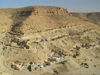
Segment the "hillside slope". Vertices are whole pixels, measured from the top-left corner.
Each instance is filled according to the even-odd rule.
[[[84,20],[91,22],[98,25],[99,27],[100,25],[100,12],[95,12],[93,13],[70,13],[72,14],[76,17],[77,17]]]
[[[0,9],[0,19],[0,45],[0,55],[1,53],[0,59],[2,59],[2,61],[0,61],[0,67],[2,67],[0,70],[3,72],[5,72],[16,75],[34,75],[32,74],[39,75],[51,75],[55,74],[55,69],[57,71],[56,73],[62,74],[65,73],[73,74],[77,71],[76,75],[84,73],[87,74],[94,74],[95,72],[90,72],[92,68],[97,71],[96,72],[96,74],[100,74],[99,70],[97,69],[100,68],[100,67],[95,67],[94,69],[94,65],[99,65],[100,61],[100,50],[99,52],[100,46],[100,28],[96,25],[87,21],[77,18],[73,16],[65,9],[60,7],[44,6],[32,6],[28,7],[21,8],[11,9],[13,8],[5,9]],[[45,69],[39,69],[42,71],[30,72],[29,68],[32,63],[37,64],[45,64],[45,62],[49,62],[48,60],[49,55],[52,54],[53,52],[55,56],[60,58],[60,61],[58,62],[50,62],[50,63],[54,65],[50,65],[43,68]],[[11,68],[11,64],[16,62],[19,63],[19,62],[23,62],[24,64],[24,69],[20,70],[22,71],[17,71]],[[83,70],[83,72],[82,73],[78,73],[79,70],[80,72],[80,69],[85,69],[86,71],[86,68],[79,66],[83,63],[87,63],[90,67],[88,70],[88,72]],[[75,70],[75,72],[72,71]],[[61,66],[61,70],[60,68]]]

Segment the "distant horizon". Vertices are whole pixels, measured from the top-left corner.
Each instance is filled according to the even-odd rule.
[[[39,0],[35,1],[37,0],[15,0],[17,1],[11,0],[6,1],[8,0],[0,0],[0,9],[5,8],[21,8],[31,6],[52,6],[61,7],[66,9],[70,12],[74,12],[78,13],[76,12],[83,13],[96,12],[100,12],[100,0],[64,0],[60,1],[60,0],[59,1],[57,0],[51,1],[53,0],[42,0],[44,1]]]
[[[78,11],[80,12],[76,11],[74,12],[73,10],[72,12],[67,9],[68,11],[68,12],[73,13],[99,13],[100,11],[90,11],[84,12]],[[1,9],[15,9],[13,8],[0,8]],[[29,7],[31,6],[25,6],[23,7],[17,7],[19,8]],[[53,6],[55,7],[59,7],[61,6]],[[38,5],[32,5],[35,6],[40,6]],[[66,9],[67,8],[62,7],[62,8]],[[18,8],[16,7],[15,7],[16,10]],[[42,5],[41,4],[41,6],[42,6]]]

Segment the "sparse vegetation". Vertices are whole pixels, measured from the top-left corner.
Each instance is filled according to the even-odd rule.
[[[100,28],[96,25],[87,21],[82,20],[75,17],[70,14],[66,9],[60,7],[46,6],[48,7],[42,6],[30,6],[30,7],[11,9],[13,8],[7,9],[0,9],[0,61],[0,71],[1,71],[9,72],[15,75],[18,73],[18,75],[26,75],[24,74],[30,75],[34,75],[32,74],[39,75],[54,75],[52,74],[58,75],[62,74],[63,75],[66,73],[73,74],[93,74],[95,73],[100,74],[99,68],[100,68],[100,41],[99,36],[100,38]],[[92,71],[96,69],[96,72]],[[19,72],[16,70],[20,70]],[[7,75],[9,74],[4,74]]]

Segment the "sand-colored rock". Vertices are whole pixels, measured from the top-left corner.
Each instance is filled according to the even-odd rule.
[[[98,25],[99,27],[100,25],[100,12],[92,12],[88,13],[72,13],[73,16],[74,14],[74,16],[84,20],[87,21],[91,22]]]
[[[91,61],[87,63],[91,66],[89,68],[88,73],[84,69],[84,73],[89,74],[90,74],[91,67],[97,71],[98,71],[98,70],[92,67],[91,65],[95,65],[98,64],[100,59],[100,54],[99,48],[100,50],[100,46],[98,43],[100,40],[100,27],[99,27],[96,25],[87,21],[85,21],[81,19],[79,19],[73,16],[65,9],[60,7],[56,7],[48,6],[47,7],[43,6],[31,6],[29,7],[20,8],[12,9],[13,8],[7,9],[0,9],[0,15],[0,24],[1,30],[0,35],[0,43],[1,41],[0,48],[0,53],[2,57],[3,58],[0,58],[4,60],[0,61],[0,69],[1,71],[5,71],[11,74],[18,75],[31,75],[35,74],[36,75],[45,74],[49,72],[51,72],[50,75],[51,74],[55,73],[51,70],[54,68],[58,69],[59,63],[57,66],[57,62],[53,63],[52,65],[48,66],[39,72],[34,73],[29,72],[28,67],[30,62],[38,64],[42,64],[46,61],[47,61],[48,56],[50,53],[54,53],[60,56],[61,60],[59,62],[66,59],[67,60],[71,59],[71,60],[66,62],[66,64],[62,64],[59,68],[59,73],[63,74],[63,72],[74,73],[73,71],[77,72],[81,70],[80,64],[83,62]],[[11,67],[11,63],[15,61],[19,61],[25,63],[26,66],[20,71],[21,72],[12,69]],[[73,55],[76,55],[76,58],[73,58]],[[92,44],[94,43],[96,45],[91,45],[92,42]],[[100,72],[98,72],[95,74],[99,73],[100,73]],[[74,47],[75,45],[75,49]]]

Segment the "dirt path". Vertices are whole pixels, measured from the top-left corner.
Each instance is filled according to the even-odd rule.
[[[2,56],[0,56],[0,70],[1,74],[0,75],[12,75],[13,73],[11,70],[7,69],[7,68],[4,64],[4,60],[6,59]]]

